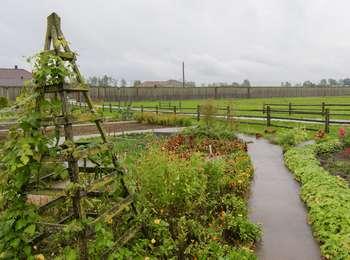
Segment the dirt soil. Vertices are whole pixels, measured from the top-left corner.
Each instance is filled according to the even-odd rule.
[[[107,122],[103,123],[104,128],[107,134],[111,133],[112,134],[115,132],[119,132],[137,130],[153,129],[162,128],[166,128],[166,126],[154,125],[138,123],[138,122],[131,121],[129,122]],[[93,134],[97,134],[99,133],[97,128],[95,124],[89,124],[91,123],[87,124],[73,125],[73,129],[74,133],[75,136],[82,135]],[[3,130],[1,131],[0,132],[0,140],[2,139],[6,139],[7,135],[7,130]],[[64,134],[62,128],[61,130],[61,136],[65,135]]]

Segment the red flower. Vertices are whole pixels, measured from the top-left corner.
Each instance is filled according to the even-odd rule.
[[[339,133],[338,133],[340,138],[345,138],[346,132],[345,128],[344,127],[340,127],[342,128],[339,128]]]

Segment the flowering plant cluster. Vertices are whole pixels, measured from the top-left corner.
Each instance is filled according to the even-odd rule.
[[[345,148],[348,147],[350,147],[350,130],[349,128],[341,127],[340,129],[339,127],[338,135],[340,140]]]

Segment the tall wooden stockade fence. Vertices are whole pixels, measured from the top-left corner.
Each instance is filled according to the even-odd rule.
[[[342,125],[350,124],[350,104],[333,104],[324,102],[320,104],[295,104],[291,103],[285,104],[263,104],[262,108],[258,109],[235,109],[231,106],[221,107],[216,107],[217,112],[210,115],[219,119],[228,120],[238,119],[240,123],[251,124],[264,125],[268,127],[272,127],[293,128],[290,126],[278,124],[274,122],[296,122],[323,125],[325,133],[329,133],[331,124]],[[160,102],[155,106],[132,106],[132,103],[124,102],[118,102],[116,106],[111,103],[104,103],[99,107],[104,111],[132,111],[142,113],[169,114],[194,117],[197,121],[206,116],[202,111],[200,104],[195,107],[185,107],[181,106],[181,101],[175,102]],[[84,107],[85,103],[76,103],[79,107]],[[320,129],[312,128],[305,128],[309,130],[317,131]],[[334,119],[335,116],[342,119]]]
[[[90,87],[89,91],[92,101],[104,101],[108,102],[127,101],[154,100],[174,100],[197,99],[208,99],[231,98],[259,98],[282,97],[311,97],[334,96],[350,96],[350,86],[314,87],[236,87],[225,86],[221,87]],[[12,87],[0,86],[0,96],[8,97],[11,100],[15,100],[22,88],[21,86],[17,87]],[[82,96],[80,100],[84,100]]]

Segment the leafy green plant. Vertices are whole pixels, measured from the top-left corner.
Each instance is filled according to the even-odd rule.
[[[196,258],[201,259],[212,258],[245,259],[255,259],[253,252],[249,249],[261,235],[260,227],[248,221],[245,197],[252,177],[253,171],[249,158],[245,152],[243,147],[229,154],[224,154],[219,158],[207,161],[204,153],[185,149],[180,153],[191,153],[184,158],[177,153],[169,152],[167,146],[157,144],[151,146],[137,157],[136,161],[128,166],[127,183],[135,190],[138,212],[142,212],[139,217],[146,232],[127,247],[119,250],[112,256],[118,259],[143,257],[172,259],[185,258]]]
[[[294,174],[296,178],[301,184],[301,197],[309,208],[309,219],[316,237],[320,241],[322,255],[327,259],[350,259],[350,190],[348,185],[343,179],[330,175],[325,169],[321,167],[319,162],[316,157],[316,153],[324,153],[339,147],[339,142],[333,140],[332,142],[324,143],[302,147],[293,148],[285,153],[285,162],[287,166]]]
[[[55,104],[42,98],[40,87],[52,84],[63,84],[64,79],[70,75],[70,69],[65,67],[64,63],[60,58],[48,53],[39,53],[35,58],[33,76],[36,87],[26,86],[23,90],[21,96],[17,99],[17,104],[19,108],[18,113],[17,125],[10,130],[9,137],[1,149],[0,194],[0,254],[1,258],[10,259],[32,258],[32,248],[30,243],[36,233],[37,229],[36,223],[38,216],[34,206],[27,203],[26,190],[32,178],[40,174],[43,159],[45,155],[51,155],[54,159],[57,152],[54,143],[54,134],[45,135],[41,128],[41,124],[44,118],[53,114],[55,109]]]
[[[142,113],[136,113],[133,118],[139,122],[151,124],[161,125],[166,126],[188,126],[192,125],[192,121],[191,118],[183,116],[177,115],[156,115],[155,113],[146,112]]]
[[[284,131],[277,135],[277,143],[281,145],[284,149],[285,150],[289,149],[291,147],[301,143],[302,142],[307,140],[308,136],[308,135],[305,129],[303,128],[297,127],[286,131]]]
[[[218,110],[216,105],[215,104],[212,100],[209,100],[200,106],[200,113],[202,116],[203,120],[205,124],[208,128],[214,123],[214,117]]]
[[[9,106],[9,102],[7,98],[2,96],[0,96],[0,109],[4,108]]]

